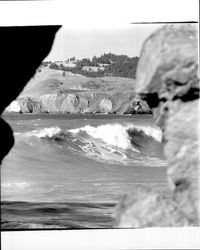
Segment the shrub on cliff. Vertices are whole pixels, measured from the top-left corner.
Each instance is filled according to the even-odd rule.
[[[54,69],[59,70],[60,69],[58,65],[55,63],[51,63],[49,67],[50,69]]]

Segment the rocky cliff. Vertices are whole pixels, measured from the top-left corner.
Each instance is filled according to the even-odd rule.
[[[34,99],[29,97],[16,100],[6,109],[7,112],[30,113],[64,113],[62,114],[71,113],[86,113],[125,114],[151,114],[152,112],[146,103],[146,102],[136,98],[134,94],[130,93],[116,93],[112,94],[106,93],[87,93],[65,94],[61,93],[53,94],[49,94],[43,95],[38,99]]]
[[[135,227],[158,226],[195,226],[199,225],[199,196],[200,192],[199,187],[199,131],[198,127],[199,111],[199,92],[197,27],[194,25],[167,25],[157,31],[148,38],[143,45],[137,72],[137,76],[136,89],[139,96],[146,100],[149,105],[152,109],[157,120],[157,124],[162,127],[166,140],[164,151],[168,164],[167,174],[169,186],[171,194],[167,196],[153,192],[153,191],[143,187],[137,187],[132,194],[128,194],[118,206],[115,215],[116,223],[118,227]]]
[[[133,79],[118,77],[113,77],[91,78],[80,75],[67,72],[63,76],[62,71],[49,69],[48,67],[43,67],[27,85],[24,90],[20,95],[4,112],[35,113],[40,113],[44,112],[51,113],[104,113],[131,114],[151,114],[152,112],[147,103],[136,96],[135,91],[135,83]]]

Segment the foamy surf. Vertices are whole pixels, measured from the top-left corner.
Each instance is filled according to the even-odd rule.
[[[87,134],[95,139],[100,139],[109,144],[112,145],[122,148],[127,149],[130,145],[130,140],[129,136],[127,132],[129,130],[134,130],[141,131],[146,135],[153,138],[154,139],[159,142],[162,142],[162,132],[160,128],[156,126],[145,126],[130,124],[123,125],[119,124],[104,124],[106,125],[101,125],[96,127],[88,125],[87,125],[83,127],[72,129],[64,131],[60,128],[56,126],[57,127],[52,127],[40,129],[35,130],[23,133],[20,133],[16,132],[15,135],[19,135],[22,134],[26,136],[35,136],[41,138],[48,137],[52,137],[61,133],[65,133],[66,131],[75,134],[81,133],[79,132],[83,131],[87,133]]]
[[[11,182],[9,183],[3,183],[1,184],[1,188],[21,188],[22,189],[28,187],[30,184],[26,182]]]
[[[130,147],[130,145],[131,145],[129,136],[127,132],[129,130],[134,130],[141,131],[146,135],[153,138],[154,139],[159,142],[162,142],[162,132],[160,128],[156,126],[140,126],[132,124],[123,125],[119,124],[108,124],[104,125],[101,125],[97,127],[94,127],[89,125],[79,128],[68,130],[69,132],[77,134],[82,131],[85,131],[87,134],[96,139],[100,139],[109,144],[112,145],[122,148],[126,149]]]
[[[34,137],[43,138],[48,137],[50,138],[61,133],[63,131],[58,127],[49,127],[51,128],[38,129],[31,131],[23,133],[16,132],[13,134],[17,136],[19,135],[27,137],[36,136]]]
[[[105,125],[102,125],[97,127],[93,127],[89,125],[86,126],[81,128],[68,130],[68,132],[74,133],[77,134],[81,132],[82,131],[86,132],[88,135],[95,139],[99,139],[110,145],[125,149],[129,148],[131,145],[127,131],[127,128],[119,124],[109,124]]]
[[[162,141],[162,132],[160,128],[156,126],[141,126],[133,124],[121,124],[118,123],[114,124],[110,124],[100,125],[96,127],[89,125],[74,129],[64,130],[58,127],[52,127],[35,130],[23,133],[23,136],[30,137],[35,137],[43,139],[48,139],[54,141],[58,145],[57,143],[62,143],[61,147],[87,157],[94,160],[110,164],[137,165],[147,166],[151,165],[156,166],[161,166],[165,165],[165,162],[156,157],[149,149],[152,145],[158,147]]]

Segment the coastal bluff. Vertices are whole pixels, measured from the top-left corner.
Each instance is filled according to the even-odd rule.
[[[196,25],[188,24],[176,25],[167,25],[158,30],[147,38],[142,47],[139,64],[137,70],[137,75],[136,90],[139,96],[145,100],[152,109],[158,125],[162,128],[166,140],[164,148],[164,152],[168,163],[167,172],[167,176],[169,187],[169,194],[160,194],[141,186],[137,186],[133,191],[127,194],[115,210],[115,216],[116,226],[120,228],[129,228],[164,226],[199,226],[199,196],[200,192],[199,187],[199,130],[198,126],[199,118],[199,88],[198,65],[198,34]]]
[[[14,101],[5,109],[4,113],[36,113],[34,114],[43,113],[58,113],[65,114],[69,113],[78,114],[96,113],[111,114],[152,114],[152,111],[143,99],[136,97],[135,88],[135,79],[120,77],[114,77],[110,76],[95,78],[90,77],[65,71],[64,76],[62,70],[50,69],[47,65],[46,67],[42,67],[28,83],[22,92],[15,101]]]

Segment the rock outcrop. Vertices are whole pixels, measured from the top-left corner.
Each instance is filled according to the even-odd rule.
[[[17,97],[23,89],[26,84],[35,73],[36,70],[39,66],[44,58],[46,57],[50,50],[56,33],[60,26],[32,26],[28,27],[0,27],[0,32],[1,36],[0,43],[0,52],[1,56],[0,67],[1,74],[2,90],[0,93],[0,115],[10,103],[17,98]],[[0,163],[5,155],[9,152],[14,143],[14,139],[12,130],[8,124],[4,120],[0,118],[0,140],[2,146],[0,152]],[[10,65],[13,64],[12,69],[7,65]]]
[[[117,219],[117,226],[120,227],[130,228],[149,227],[160,226],[158,227],[185,226],[191,226],[198,225],[196,218],[193,215],[190,210],[186,211],[179,209],[179,204],[172,198],[155,192],[145,187],[137,185],[132,193],[125,196],[118,206],[115,215]]]
[[[112,105],[113,107],[112,101],[106,98],[105,98],[101,100],[99,106],[101,113],[107,113],[112,112]]]
[[[37,113],[42,112],[42,108],[40,103],[35,100],[34,100],[30,98],[23,98],[25,99],[20,99],[18,100],[18,104],[20,108],[20,113]]]
[[[22,98],[14,102],[4,111],[7,112],[32,113],[41,113],[45,112],[52,113],[90,113],[99,113],[132,114],[151,114],[152,112],[146,102],[134,97],[136,95],[129,91],[130,92],[124,93],[115,93],[97,92],[93,92],[89,93],[87,92],[70,94],[60,93],[46,94],[41,96],[37,99],[28,97],[26,98]]]
[[[7,113],[12,112],[20,112],[21,110],[21,104],[20,106],[19,101],[16,101],[16,100],[12,102],[11,103],[8,107],[7,106],[4,112],[9,112]]]
[[[133,194],[129,194],[119,205],[116,210],[116,223],[118,227],[135,227],[158,226],[195,226],[199,225],[199,196],[200,192],[199,187],[199,131],[198,127],[199,109],[199,92],[197,27],[194,25],[167,25],[157,31],[148,38],[143,45],[137,72],[137,78],[136,89],[140,97],[144,98],[152,109],[157,120],[157,124],[163,129],[166,141],[164,150],[168,163],[167,173],[169,186],[171,194],[166,197],[164,194],[158,194],[150,190],[143,188],[136,188]]]
[[[137,98],[135,92],[135,79],[120,77],[107,76],[101,77],[88,77],[78,74],[74,74],[65,70],[64,76],[62,70],[57,70],[51,69],[47,66],[41,66],[40,68],[27,84],[16,101],[9,106],[4,112],[19,112],[16,107],[20,105],[20,113],[39,113],[43,112],[54,113],[100,113],[135,114],[139,113],[143,114],[147,114],[151,113],[151,110],[145,101],[142,101],[141,98]]]

